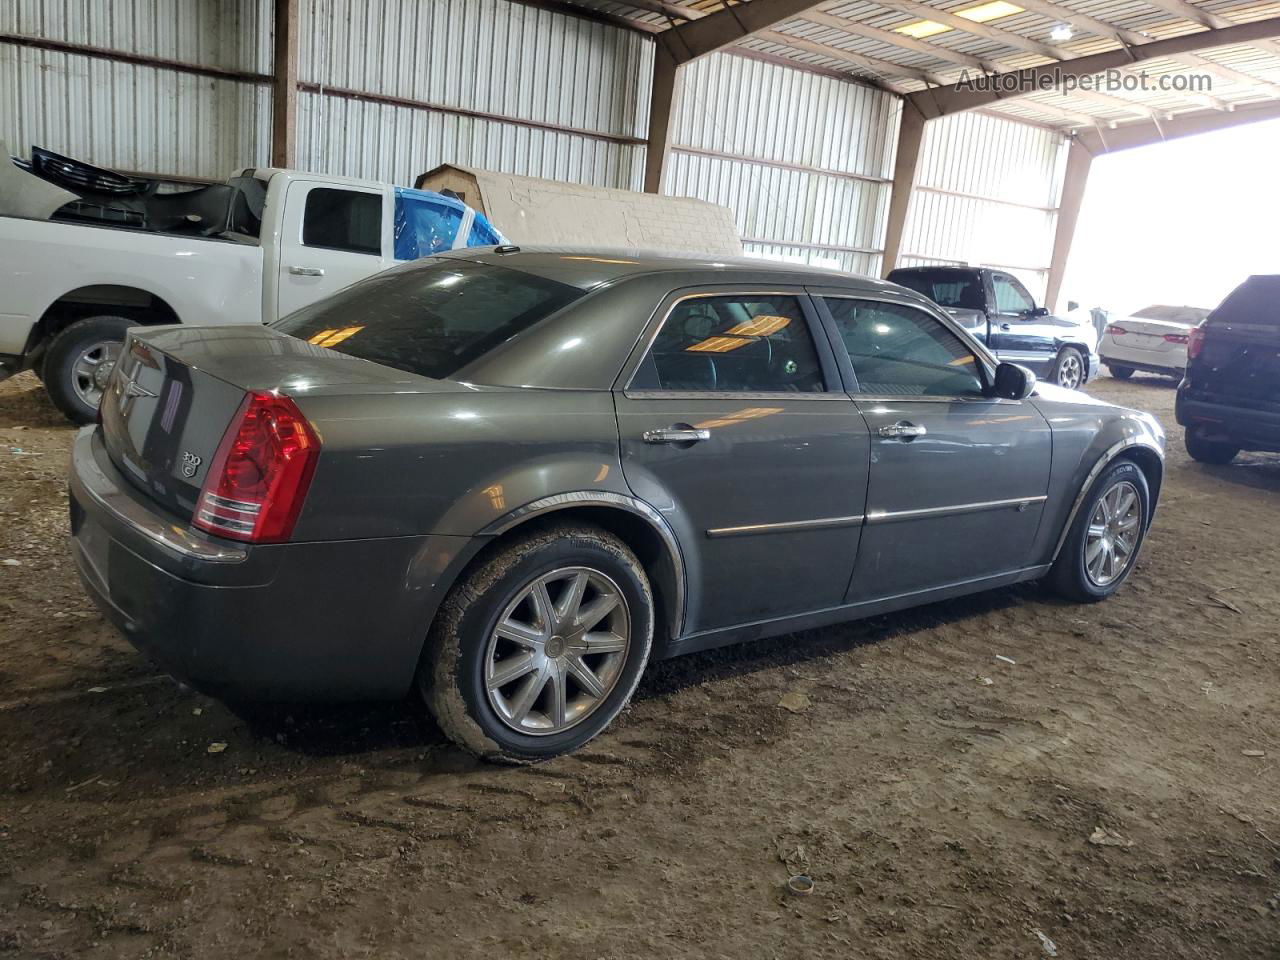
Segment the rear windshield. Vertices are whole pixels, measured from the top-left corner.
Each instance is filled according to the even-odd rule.
[[[335,351],[431,378],[446,378],[585,294],[581,289],[503,267],[454,259],[434,258],[368,278],[270,324],[274,329]]]
[[[1251,277],[1234,290],[1210,315],[1209,322],[1253,324],[1280,326],[1280,275],[1257,275]]]
[[[887,278],[892,282],[897,283],[925,296],[942,306],[965,309],[984,310],[986,305],[979,274],[970,272],[950,270],[914,270],[892,271]]]

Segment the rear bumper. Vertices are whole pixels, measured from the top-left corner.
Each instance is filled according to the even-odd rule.
[[[1280,414],[1271,413],[1195,399],[1189,396],[1185,381],[1177,393],[1175,408],[1176,419],[1179,424],[1209,440],[1228,442],[1243,449],[1280,452]]]
[[[1104,364],[1130,367],[1137,370],[1160,373],[1181,374],[1186,366],[1185,350],[1177,351],[1142,350],[1122,346],[1108,339],[1101,344],[1099,353]]]
[[[172,675],[206,692],[229,699],[298,700],[349,700],[399,698],[409,689],[432,615],[473,541],[469,538],[427,536],[252,546],[202,536],[135,495],[107,458],[95,427],[82,429],[74,445],[70,476],[71,548],[83,584],[103,612],[132,643]]]

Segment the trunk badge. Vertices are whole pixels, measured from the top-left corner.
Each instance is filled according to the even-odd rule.
[[[184,477],[189,478],[193,478],[203,461],[201,457],[194,454],[188,451],[184,451],[181,472]]]

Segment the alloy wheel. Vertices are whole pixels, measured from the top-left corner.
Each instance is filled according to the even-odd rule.
[[[1142,519],[1141,498],[1135,485],[1128,481],[1122,481],[1109,488],[1095,506],[1085,537],[1084,559],[1087,576],[1097,587],[1104,587],[1114,582],[1124,574],[1133,558],[1138,542]]]
[[[106,340],[87,344],[83,347],[72,365],[72,383],[76,394],[80,400],[93,409],[98,407],[113,369],[121,351],[122,344],[118,341]]]
[[[1057,380],[1059,385],[1069,389],[1076,389],[1081,385],[1083,374],[1083,366],[1078,354],[1073,351],[1069,351],[1064,354],[1059,362]]]
[[[563,732],[584,720],[606,700],[621,678],[630,642],[631,617],[627,601],[617,584],[602,572],[588,567],[576,566],[557,569],[541,576],[521,588],[502,613],[490,637],[484,660],[484,684],[488,701],[503,723],[520,733],[543,736]]]

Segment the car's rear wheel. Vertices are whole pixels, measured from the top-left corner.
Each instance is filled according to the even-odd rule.
[[[1053,382],[1068,389],[1078,389],[1085,381],[1086,369],[1084,356],[1080,350],[1068,346],[1061,349],[1055,364],[1052,378]]]
[[[418,687],[445,734],[463,747],[487,759],[519,763],[539,761],[578,749],[602,731],[626,705],[647,662],[653,638],[653,599],[643,567],[623,542],[602,529],[575,524],[545,526],[506,544],[464,576],[447,597],[434,623],[418,674]]]
[[[1228,464],[1240,451],[1240,447],[1228,442],[1214,441],[1203,438],[1189,428],[1184,435],[1184,445],[1189,455],[1194,459],[1200,462],[1216,465]]]
[[[41,378],[54,405],[75,423],[84,424],[95,421],[99,404],[129,328],[137,324],[122,316],[104,315],[80,320],[68,326],[57,335],[49,346],[42,365]]]
[[[1048,576],[1048,583],[1058,593],[1072,600],[1090,602],[1106,598],[1117,590],[1131,572],[1146,533],[1150,499],[1148,484],[1142,470],[1131,461],[1121,460],[1106,469],[1094,483],[1083,501],[1057,559]]]
[[[1113,378],[1124,380],[1130,379],[1135,374],[1135,368],[1116,364],[1108,364],[1108,371]]]

